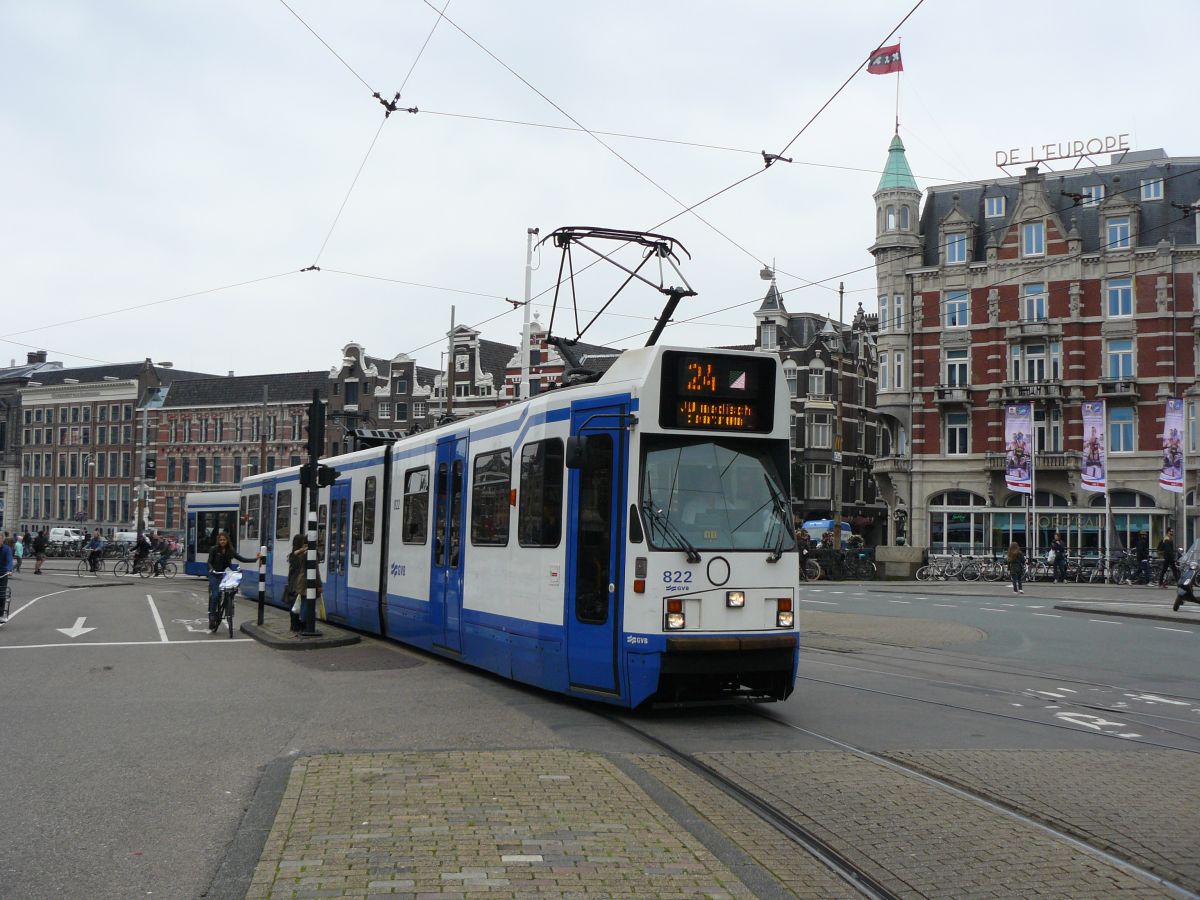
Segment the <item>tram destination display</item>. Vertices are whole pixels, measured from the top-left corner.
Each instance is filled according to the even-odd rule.
[[[773,428],[776,364],[774,359],[723,355],[718,353],[665,351],[662,358],[661,401],[659,423],[662,428],[767,433]]]

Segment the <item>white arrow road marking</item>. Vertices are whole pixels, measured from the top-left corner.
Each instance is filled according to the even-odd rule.
[[[75,638],[96,629],[93,627],[84,627],[83,623],[86,621],[86,617],[79,617],[71,628],[60,628],[56,630],[71,638]]]
[[[161,618],[151,595],[146,595],[162,642],[170,642],[167,635]]]
[[[206,633],[208,630],[205,619],[174,619],[172,624],[183,624],[188,631],[192,633]],[[201,627],[193,627],[195,626],[203,626]]]

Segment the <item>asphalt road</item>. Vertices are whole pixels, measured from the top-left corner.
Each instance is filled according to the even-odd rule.
[[[314,653],[275,652],[240,638],[206,634],[206,589],[198,579],[81,581],[61,574],[34,578],[27,572],[16,580],[12,621],[0,631],[0,799],[6,837],[0,843],[0,897],[226,896],[221,863],[246,851],[232,842],[265,795],[278,794],[291,758],[303,753],[380,749],[581,748],[615,754],[648,752],[645,743],[595,714],[595,707],[521,687],[445,661],[379,642]],[[830,750],[836,742],[880,753],[963,752],[1139,753],[1138,770],[1170,786],[1169,750],[1200,751],[1200,694],[1194,661],[1200,633],[1155,622],[1059,613],[1033,597],[955,595],[951,587],[917,594],[835,585],[806,590],[801,612],[805,646],[795,695],[766,709],[773,722],[742,710],[695,710],[638,714],[636,723],[693,752]],[[996,761],[996,783],[1015,776]],[[239,615],[253,615],[251,604],[240,604]]]

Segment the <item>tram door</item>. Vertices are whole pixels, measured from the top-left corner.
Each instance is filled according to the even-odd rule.
[[[585,438],[583,465],[570,471],[569,486],[566,621],[569,679],[573,687],[609,693],[619,693],[617,657],[622,587],[623,524],[627,405],[575,405],[572,410],[571,435]]]
[[[275,505],[276,487],[273,482],[263,482],[262,489],[260,531],[260,544],[266,547],[265,570],[268,576],[267,581],[267,587],[269,592],[272,581],[271,576],[274,572],[274,549]],[[249,591],[251,582],[248,571],[243,580],[246,587],[243,589]],[[282,598],[271,597],[273,600]]]
[[[350,481],[337,481],[330,487],[328,521],[328,549],[326,555],[326,578],[323,588],[324,604],[327,617],[346,618],[348,609],[347,596],[347,570],[350,503]]]
[[[433,555],[430,591],[430,609],[433,643],[461,653],[463,582],[463,524],[468,441],[466,437],[449,436],[438,441],[434,477],[435,494]]]

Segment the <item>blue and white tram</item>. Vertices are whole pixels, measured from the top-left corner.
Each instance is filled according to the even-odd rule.
[[[651,701],[669,703],[740,697],[783,700],[794,688],[799,641],[795,612],[798,564],[788,503],[789,397],[777,358],[755,353],[651,347],[627,351],[598,382],[556,391],[376,448],[323,460],[340,473],[334,484],[318,492],[318,550],[327,620],[374,632],[544,688],[632,707]],[[243,555],[268,545],[270,599],[281,603],[289,544],[279,532],[300,527],[297,469],[248,478],[242,487]]]
[[[184,561],[183,566],[184,572],[189,575],[207,576],[207,556],[219,532],[227,532],[233,539],[237,533],[239,490],[223,490],[225,491],[190,492],[185,495],[185,530],[183,552]]]

